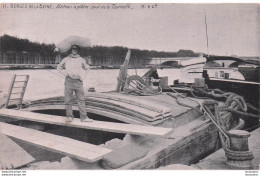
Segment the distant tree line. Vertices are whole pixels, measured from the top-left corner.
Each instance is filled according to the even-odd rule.
[[[80,55],[84,57],[90,57],[92,61],[93,60],[99,63],[94,65],[121,65],[124,61],[128,48],[119,46],[110,47],[106,46],[92,46],[94,47],[85,48],[81,48]],[[129,65],[146,65],[153,58],[158,58],[179,57],[197,57],[200,55],[197,53],[192,52],[194,51],[188,50],[180,50],[177,52],[165,52],[161,51],[147,50],[131,49],[130,61]],[[64,53],[61,57],[65,57],[68,53]]]
[[[160,52],[152,50],[147,50],[131,49],[132,57],[143,58],[151,58],[156,57],[160,58],[175,57],[195,57],[199,55],[190,50],[180,50],[177,52],[166,52],[160,51]],[[111,56],[125,56],[127,52],[128,48],[117,46],[112,47],[100,46],[94,46],[91,48],[83,48],[83,55],[86,54],[90,55],[90,56],[95,58]]]
[[[18,52],[38,53],[41,55],[51,57],[55,60],[56,53],[54,52],[55,46],[54,44],[47,44],[35,42],[32,42],[27,39],[21,39],[17,37],[6,35],[0,36],[0,48],[1,52],[9,52],[7,51]],[[113,65],[122,64],[126,55],[128,48],[119,46],[110,47],[106,46],[93,46],[86,48],[81,48],[80,54],[84,57],[89,57],[93,60],[101,61],[98,63],[104,63],[108,65]],[[177,52],[165,52],[161,51],[147,50],[131,49],[130,65],[131,64],[141,63],[145,64],[147,60],[149,60],[152,58],[156,58],[179,57],[195,57],[200,54],[194,52],[190,50],[180,50]],[[61,57],[65,57],[68,53],[63,53]]]
[[[27,39],[21,39],[17,37],[6,35],[4,35],[0,37],[0,48],[1,52],[9,52],[7,51],[19,52],[38,53],[45,56],[55,56],[54,50],[55,46],[54,44],[47,44],[35,42],[32,42]]]

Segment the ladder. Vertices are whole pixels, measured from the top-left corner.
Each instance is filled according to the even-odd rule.
[[[5,105],[5,108],[8,108],[8,104],[11,102],[17,102],[17,109],[21,109],[21,105],[23,100],[24,95],[27,85],[29,79],[29,75],[18,75],[14,74],[12,80],[12,81],[9,88],[8,94]],[[13,98],[12,95],[20,95],[20,96]]]

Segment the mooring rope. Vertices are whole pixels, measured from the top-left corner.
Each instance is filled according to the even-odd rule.
[[[225,99],[225,102],[223,106],[219,107],[220,111],[226,111],[238,114],[244,116],[242,117],[245,121],[248,117],[259,118],[260,118],[260,116],[250,113],[247,112],[248,108],[249,108],[259,113],[259,110],[252,105],[248,103],[246,103],[243,97],[231,92],[225,92],[219,89],[209,89],[207,85],[206,85],[202,88],[197,88],[192,85],[188,86],[190,88],[190,92],[193,97],[201,99],[205,99],[208,97],[216,99],[222,98],[220,99]],[[194,94],[197,93],[204,95],[204,97],[198,96]],[[238,108],[233,108],[236,107]]]
[[[210,100],[206,101],[202,101],[204,102],[201,104],[198,102],[187,97],[182,96],[179,92],[169,86],[169,88],[179,95],[180,96],[184,97],[182,98],[186,98],[188,99],[196,102],[202,109],[210,119],[220,132],[224,135],[227,140],[229,139],[229,138],[224,130],[218,125],[214,119],[214,115],[212,114],[210,110],[207,106],[208,105],[213,105],[217,103],[218,105],[218,102]]]
[[[237,161],[241,161],[252,160],[254,157],[252,152],[250,151],[237,151],[229,150],[228,148],[224,148],[225,154],[225,156],[229,159]]]
[[[219,135],[222,146],[225,152],[225,155],[228,159],[237,161],[241,161],[252,160],[254,157],[252,152],[250,151],[234,151],[230,149],[230,140],[229,133],[221,124],[220,112],[220,107],[218,106],[218,102],[213,100],[204,100],[202,104],[201,104],[197,102],[201,107],[202,109],[210,119],[214,125],[215,125],[218,130]],[[227,101],[225,102],[224,107],[230,106],[228,107],[234,112],[241,112],[234,109],[240,108],[243,110],[247,110],[245,101],[242,97],[235,94],[231,93],[230,92],[226,93],[220,90],[215,90],[223,95],[217,96],[221,98],[226,97],[227,97]],[[177,95],[182,97],[183,98],[187,98],[182,95],[174,89],[170,87],[170,89],[174,91]],[[214,107],[215,115],[212,112],[212,106]],[[173,95],[167,93],[167,95],[174,97]],[[226,109],[222,109],[222,111],[224,110]]]
[[[179,105],[187,107],[195,110],[201,114],[202,113],[201,110],[195,107],[188,104],[186,104],[180,101],[181,98],[185,99],[180,95],[178,93],[177,96],[175,96],[170,93],[166,93],[167,95],[172,97],[176,99],[177,104],[179,104]],[[199,105],[199,103],[195,101],[198,105]]]
[[[214,105],[215,114],[215,118],[219,132],[220,140],[223,148],[225,152],[225,156],[230,160],[241,161],[252,160],[254,157],[252,152],[250,151],[235,151],[231,150],[230,145],[230,141],[229,132],[227,131],[223,128],[221,126],[219,111],[220,109],[217,102],[215,101],[210,101],[212,102],[206,101],[204,101],[204,106],[206,102],[209,105]],[[231,105],[234,101],[236,103],[235,107],[242,109],[243,111],[247,111],[247,109],[246,104],[244,100],[241,96],[237,96],[236,94],[230,94],[230,95],[225,104],[225,106],[233,106]],[[235,108],[229,108],[233,110],[233,112],[241,112],[236,110],[235,109]],[[208,111],[210,111],[209,109],[206,105],[205,107]],[[213,114],[210,112],[210,113],[212,116],[213,118]],[[213,119],[211,119],[213,123],[214,123]],[[226,140],[223,139],[225,138]]]

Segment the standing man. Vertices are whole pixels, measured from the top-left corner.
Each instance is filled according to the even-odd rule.
[[[65,88],[64,92],[65,96],[65,102],[66,110],[67,122],[71,122],[74,119],[72,107],[73,95],[74,91],[77,99],[80,115],[80,120],[83,121],[88,122],[92,122],[93,120],[88,118],[86,114],[83,85],[83,77],[85,73],[89,68],[89,66],[83,58],[78,54],[80,49],[80,47],[76,45],[72,45],[71,50],[71,54],[65,58],[61,61],[57,68],[59,72],[65,76],[66,76],[65,81]]]

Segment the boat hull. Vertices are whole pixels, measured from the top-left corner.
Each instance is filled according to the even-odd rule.
[[[260,83],[254,82],[245,81],[235,80],[222,79],[210,78],[206,83],[210,89],[220,89],[227,92],[231,92],[235,93],[244,97],[246,102],[250,103],[256,107],[259,107],[260,86]]]
[[[154,145],[160,145],[161,143],[165,143],[167,147],[164,148],[150,156],[146,157],[134,162],[127,165],[119,169],[154,169],[162,166],[166,166],[172,164],[179,164],[190,165],[195,163],[212,153],[221,148],[218,131],[214,124],[209,121],[207,121],[199,128],[187,135],[186,136],[178,137],[177,136],[173,139],[153,139],[154,143],[151,145],[149,145],[149,141],[143,142],[142,145],[146,146],[151,151],[153,151]],[[243,120],[240,120],[232,129],[239,129],[243,128],[244,124]]]
[[[116,168],[108,168],[111,169],[153,169],[171,164],[184,164],[188,165],[193,164],[197,162],[201,159],[218,150],[221,146],[219,139],[218,131],[216,127],[207,117],[202,116],[184,124],[181,126],[176,128],[174,132],[166,138],[141,136],[129,135],[125,136],[121,141],[120,146],[133,145],[137,145],[149,150],[148,154],[144,157],[135,161],[130,162],[122,167]],[[244,125],[244,121],[232,116],[232,114],[227,112],[220,117],[228,124],[228,129],[242,129]],[[63,106],[56,106],[61,108],[62,111]],[[46,105],[42,108],[46,110]],[[99,169],[102,169],[102,163]],[[41,109],[40,105],[37,109]],[[104,162],[102,159],[100,163]],[[36,108],[34,107],[32,110]],[[26,109],[29,110],[30,108]],[[115,152],[116,155],[116,149]]]
[[[190,165],[209,155],[221,147],[217,127],[207,118],[209,117],[203,115],[193,114],[193,111],[188,110],[189,108],[175,104],[170,111],[177,111],[178,108],[187,109],[179,114],[168,119],[162,119],[165,123],[158,123],[157,126],[172,127],[175,131],[167,137],[154,137],[130,135],[122,136],[121,140],[117,134],[113,137],[119,138],[114,144],[114,139],[107,141],[103,141],[105,147],[111,147],[115,156],[119,155],[123,158],[127,157],[127,151],[123,153],[119,153],[120,149],[128,145],[130,146],[138,146],[148,151],[146,155],[134,160],[130,160],[125,164],[118,167],[105,167],[105,169],[153,169],[171,164],[183,164]],[[37,101],[26,107],[22,110],[41,112],[39,111],[45,111],[45,113],[53,113],[53,110],[57,110],[65,112],[65,108],[62,104],[59,98],[53,98],[55,99],[41,100]],[[221,119],[227,130],[234,129],[242,129],[244,125],[244,121],[234,116],[229,112],[224,112],[221,114]],[[67,136],[64,131],[80,134],[76,131],[81,129],[62,126],[58,128],[51,128],[51,133],[73,138],[73,136]],[[161,106],[167,104],[168,100],[175,101],[174,98],[162,96],[163,99],[160,100]],[[90,138],[102,138],[107,135],[104,131],[99,137],[98,133],[92,132],[93,136],[86,136]],[[99,161],[100,165],[96,166],[96,169],[104,169],[104,165],[108,165],[105,159]],[[150,102],[157,100],[158,96],[149,98]],[[42,161],[40,154],[39,152],[37,161]],[[78,112],[74,103],[73,108],[77,114]],[[126,123],[127,123],[125,118],[120,121]],[[61,156],[57,156],[58,160],[55,161],[61,160]],[[91,133],[91,129],[85,133],[87,134]],[[112,119],[110,116],[105,118]],[[33,149],[30,145],[28,148]],[[43,151],[43,155],[47,153]],[[96,120],[95,117],[90,117]],[[22,144],[21,144],[21,146],[27,146]]]

